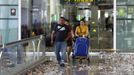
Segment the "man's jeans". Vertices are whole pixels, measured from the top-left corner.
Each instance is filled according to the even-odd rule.
[[[64,40],[64,42],[55,42],[55,53],[59,64],[61,64],[65,62],[66,50],[67,44]],[[61,55],[60,53],[61,51]]]

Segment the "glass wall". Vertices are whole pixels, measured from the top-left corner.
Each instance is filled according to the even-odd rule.
[[[0,44],[5,43],[6,43],[18,40],[18,0],[0,0]]]
[[[21,39],[25,38],[29,38],[27,36],[23,36],[25,35],[29,35],[30,34],[31,36],[34,31],[35,35],[41,35],[39,34],[49,33],[51,29],[52,26],[50,25],[52,24],[56,22],[57,22],[58,19],[60,14],[59,12],[60,8],[59,0],[21,0],[22,2],[21,13],[22,13],[21,17],[22,16],[21,20],[22,28],[22,34],[25,34],[23,35],[22,35],[23,38]],[[30,31],[29,34],[25,33],[23,32],[28,30],[25,30],[25,29],[26,26],[29,31]]]
[[[33,0],[32,7],[32,14],[31,12],[32,16],[32,29],[34,30],[31,30],[37,34],[35,35],[38,35],[42,34],[47,31],[46,28],[47,30],[49,25],[50,19],[50,0]],[[42,31],[43,32],[38,32],[38,31]]]
[[[117,30],[116,28],[117,32],[117,49],[119,49],[119,51],[125,51],[129,52],[130,51],[134,51],[134,1],[132,0],[117,0]]]

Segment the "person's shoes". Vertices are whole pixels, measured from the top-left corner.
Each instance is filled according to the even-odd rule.
[[[61,63],[63,64],[60,64],[61,67],[65,67],[65,64]]]

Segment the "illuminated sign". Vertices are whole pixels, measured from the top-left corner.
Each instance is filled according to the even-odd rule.
[[[17,9],[13,8],[11,10],[11,16],[15,16],[16,14],[16,10]]]
[[[80,20],[85,16],[82,15],[78,15],[76,16],[77,20],[81,21]]]
[[[95,25],[95,22],[93,20],[92,24]]]
[[[128,13],[131,14],[133,14],[134,12],[134,8],[130,7],[128,9]]]
[[[125,16],[126,13],[124,8],[120,8],[118,11],[120,17],[121,15],[121,17]]]
[[[94,29],[93,28],[93,32],[96,32],[98,30]]]
[[[66,2],[94,2],[94,0],[63,0]]]

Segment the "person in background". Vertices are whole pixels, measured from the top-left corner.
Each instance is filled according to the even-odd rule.
[[[88,24],[87,26],[84,20],[81,20],[80,23],[80,25],[76,27],[75,34],[76,37],[88,37],[89,33],[89,31]]]
[[[73,35],[73,31],[71,26],[69,22],[70,21],[66,19],[65,23],[68,27],[71,34],[67,35],[70,36],[67,41],[67,57],[69,63],[70,61],[70,54],[72,51],[73,39],[72,41]]]
[[[61,67],[64,67],[65,65],[65,59],[66,51],[67,47],[66,49],[67,45],[67,42],[65,41],[67,41],[69,37],[67,36],[71,33],[68,32],[70,32],[68,27],[69,26],[65,25],[65,18],[64,17],[60,17],[59,23],[57,24],[52,32],[51,37],[51,44],[53,44],[53,42],[55,46],[55,52],[58,63]],[[56,43],[54,43],[53,38],[54,39],[53,37],[55,33],[55,42]],[[60,54],[61,51],[61,56]]]

